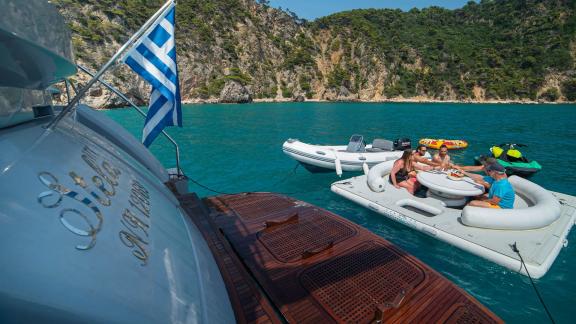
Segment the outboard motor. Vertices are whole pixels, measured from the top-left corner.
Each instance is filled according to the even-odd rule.
[[[410,149],[412,148],[411,144],[411,140],[408,138],[400,138],[398,139],[397,139],[393,142],[395,151],[396,150],[402,150]]]
[[[349,143],[346,149],[346,152],[357,153],[362,153],[366,151],[365,146],[364,140],[362,135],[358,135],[354,134],[356,135],[352,135],[349,141]]]

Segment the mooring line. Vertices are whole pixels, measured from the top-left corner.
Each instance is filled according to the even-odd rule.
[[[300,165],[301,164],[297,163],[296,164],[293,169],[283,178],[271,185],[271,190],[256,190],[252,192],[272,192],[279,184],[283,183],[289,179],[293,174],[295,174]],[[217,190],[211,188],[207,186],[192,178],[188,178],[191,182],[209,191],[217,194],[232,195],[241,193],[242,192],[232,193],[224,192]],[[314,190],[307,191],[285,192],[275,192],[277,193],[287,195],[294,194],[309,193],[322,190],[323,188]]]
[[[532,285],[536,293],[539,300],[547,314],[552,324],[556,323],[555,322],[542,297],[533,280],[521,255],[519,250],[518,250],[516,242],[513,242],[515,243],[511,245],[512,250],[517,253],[520,258],[521,263],[524,267]]]

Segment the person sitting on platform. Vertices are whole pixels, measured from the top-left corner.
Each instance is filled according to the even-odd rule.
[[[445,170],[453,168],[455,166],[451,163],[451,159],[448,154],[448,150],[447,146],[443,144],[443,145],[440,146],[438,153],[433,156],[432,162],[433,162],[437,163],[440,167],[440,168]]]
[[[410,193],[413,194],[419,189],[420,185],[416,178],[416,169],[421,170],[424,168],[417,164],[415,158],[416,152],[410,149],[406,149],[403,153],[402,157],[394,162],[390,175],[389,180],[397,189],[404,188]]]
[[[419,163],[423,170],[430,170],[434,168],[434,167],[438,167],[441,165],[438,163],[430,160],[429,158],[425,157],[425,156],[427,152],[427,147],[421,144],[416,147],[414,158],[415,162]]]
[[[482,185],[489,190],[488,193],[481,196],[469,202],[468,206],[491,208],[512,209],[514,204],[515,196],[514,190],[508,179],[503,166],[496,162],[496,163],[487,164],[484,169],[488,176],[484,176],[464,172],[476,182]]]

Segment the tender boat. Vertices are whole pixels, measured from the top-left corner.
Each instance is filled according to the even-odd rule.
[[[409,139],[398,139],[394,141],[382,139],[375,139],[371,144],[365,145],[363,135],[352,135],[347,146],[337,146],[308,144],[295,139],[289,139],[283,143],[283,152],[298,162],[311,172],[330,172],[335,170],[338,175],[341,175],[343,171],[362,171],[383,162],[400,158],[404,149],[411,148],[411,143]]]
[[[466,206],[462,209],[467,200],[449,195],[438,194],[431,187],[425,198],[414,197],[404,189],[397,189],[388,181],[393,162],[385,162],[371,169],[368,174],[336,182],[331,187],[333,192],[393,220],[486,259],[523,274],[527,274],[519,256],[511,247],[516,244],[530,275],[536,279],[544,276],[563,247],[567,246],[567,236],[575,221],[576,197],[549,191],[523,178],[512,175],[509,179],[516,192],[514,209],[489,209]]]
[[[187,191],[186,177],[179,168],[170,174],[143,145],[114,121],[86,106],[69,104],[66,108],[52,106],[45,88],[64,80],[67,89],[71,84],[66,78],[75,73],[69,34],[61,17],[47,1],[0,0],[4,12],[0,25],[0,117],[0,233],[0,323],[43,322],[66,323],[98,322],[107,323],[246,323],[425,322],[449,322],[471,320],[478,322],[502,322],[472,297],[423,263],[363,228],[327,211],[301,201],[272,193],[248,193],[200,199]]]
[[[490,148],[490,157],[496,158],[499,164],[504,166],[508,175],[515,175],[526,178],[529,178],[541,170],[542,166],[537,161],[531,160],[524,156],[516,147],[527,147],[523,144],[499,144],[501,145],[494,146]],[[480,165],[488,156],[477,156],[475,159],[475,164]]]
[[[468,147],[468,142],[464,140],[456,140],[436,139],[424,138],[419,141],[419,145],[420,144],[424,145],[429,148],[438,150],[442,145],[446,145],[446,147],[450,150],[464,149]]]

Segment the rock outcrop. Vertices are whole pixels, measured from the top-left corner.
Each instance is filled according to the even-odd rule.
[[[298,95],[293,98],[293,102],[303,102],[305,101],[305,97],[302,95]]]
[[[225,83],[224,87],[220,93],[219,102],[224,103],[248,103],[252,102],[252,97],[250,93],[246,87],[240,83],[232,80],[230,80]]]

